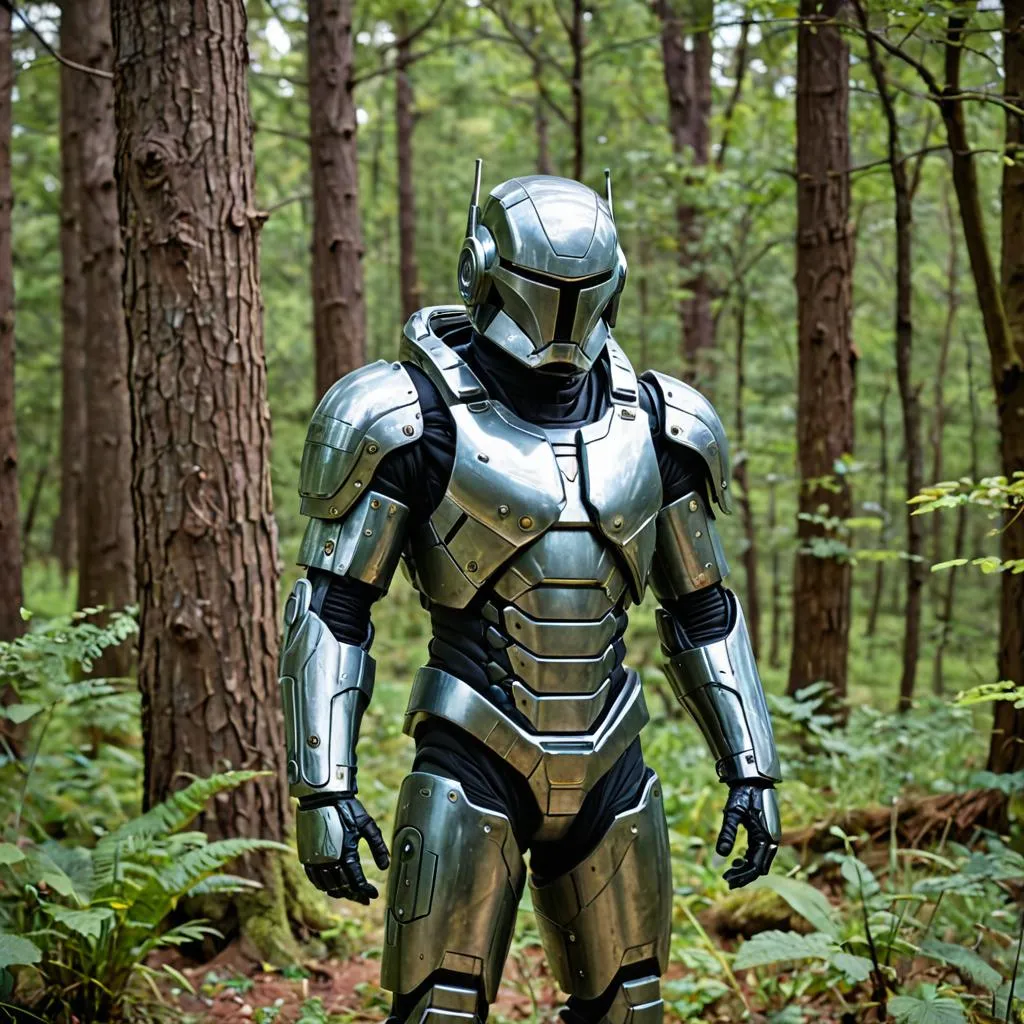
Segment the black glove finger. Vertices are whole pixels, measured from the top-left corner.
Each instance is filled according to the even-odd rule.
[[[389,853],[385,841],[379,828],[373,818],[367,816],[366,820],[361,824],[360,833],[366,840],[369,849],[378,868],[383,871],[388,868],[390,861]]]
[[[748,884],[760,875],[757,863],[757,849],[756,845],[747,848],[743,857],[735,861],[733,865],[723,876],[731,889],[739,888]]]
[[[378,891],[365,877],[360,861],[357,847],[354,842],[351,849],[345,849],[340,865],[345,877],[345,882],[352,891],[357,902],[368,904],[370,900],[378,897]]]
[[[726,808],[723,817],[723,824],[716,843],[716,852],[721,856],[728,856],[732,851],[736,840],[738,829],[743,822],[744,814],[743,810],[729,803]]]

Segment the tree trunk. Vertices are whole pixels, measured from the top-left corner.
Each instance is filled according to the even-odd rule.
[[[845,698],[849,639],[851,566],[845,554],[807,550],[813,543],[835,541],[829,526],[806,517],[846,519],[851,515],[851,494],[845,474],[835,472],[837,462],[854,451],[854,352],[850,333],[852,257],[849,233],[848,47],[835,21],[843,0],[801,0],[796,95],[798,205],[796,276],[799,327],[798,458],[801,479],[793,599],[793,635],[788,690],[791,694],[821,679],[830,683],[836,698]]]
[[[690,0],[692,10],[688,12],[689,26],[673,5],[680,0],[658,0],[654,8],[661,21],[661,39],[664,75],[668,97],[669,127],[676,157],[691,167],[706,168],[709,161],[712,48],[710,28],[712,9],[704,0]],[[711,351],[714,345],[714,324],[711,312],[709,284],[703,268],[700,214],[691,194],[699,185],[697,175],[685,174],[682,183],[682,193],[676,207],[678,248],[682,287],[686,293],[680,304],[682,339],[681,351],[686,379],[707,391],[710,387],[712,372]]]
[[[778,477],[772,472],[767,479],[769,490],[768,523],[769,535],[771,539],[771,557],[770,562],[771,584],[771,629],[769,655],[769,664],[773,669],[781,668],[782,599],[781,588],[781,560],[776,533],[777,529],[777,489]]]
[[[416,222],[415,183],[413,161],[413,136],[415,123],[413,90],[409,74],[410,47],[406,17],[401,13],[396,21],[396,29],[400,38],[396,50],[395,114],[398,188],[398,224],[400,293],[403,323],[422,306],[416,252]]]
[[[883,62],[876,43],[868,31],[867,16],[860,0],[856,0],[857,14],[867,39],[869,61],[887,124],[887,152],[894,200],[896,275],[895,331],[897,379],[902,411],[906,494],[907,501],[919,494],[923,485],[923,455],[920,433],[919,391],[912,379],[913,326],[912,239],[912,196],[899,136],[899,125]],[[925,581],[923,521],[914,514],[914,506],[905,504],[906,542],[906,596],[902,666],[899,695],[899,709],[906,712],[912,705],[920,647],[920,632]]]
[[[879,533],[879,543],[881,548],[886,548],[890,533],[888,504],[889,484],[889,452],[887,406],[890,393],[890,384],[887,379],[882,389],[879,411],[879,503],[881,522]],[[865,633],[866,637],[873,637],[876,633],[879,614],[885,589],[885,561],[880,559],[876,564],[867,624]]]
[[[584,175],[585,145],[584,112],[584,86],[585,12],[583,0],[573,0],[571,24],[567,27],[572,59],[572,67],[570,79],[573,112],[572,117],[573,141],[574,152],[573,177],[582,182]]]
[[[82,499],[83,445],[86,433],[84,384],[86,295],[82,269],[80,215],[82,113],[79,100],[81,72],[62,64],[60,71],[61,224],[60,235],[62,270],[61,314],[62,332],[60,462],[60,508],[54,524],[52,548],[58,560],[65,582],[78,564],[79,511]],[[60,48],[63,55],[80,63],[86,59],[80,51],[81,34],[78,25],[83,7],[69,0],[63,0],[60,24]]]
[[[253,152],[247,87],[246,18],[244,0],[197,6],[192,0],[115,0],[119,199],[125,231],[126,297],[136,449],[133,484],[139,538],[140,626],[139,682],[143,697],[146,807],[158,802],[192,778],[230,769],[266,769],[273,774],[214,804],[198,824],[211,837],[285,837],[288,800],[280,767],[284,745],[276,681],[278,554],[270,484],[270,420],[267,402],[258,244],[262,216],[255,208]],[[294,955],[287,923],[280,863],[263,857],[251,860],[247,871],[265,885],[260,893],[218,905],[214,922],[228,939],[241,930],[265,957]]]
[[[733,474],[740,493],[739,503],[746,544],[743,555],[746,584],[745,616],[748,623],[753,651],[756,659],[761,655],[761,608],[758,560],[757,538],[750,495],[750,485],[748,472],[749,456],[746,446],[745,421],[745,354],[747,295],[745,286],[740,283],[736,306],[735,388],[736,418],[735,436],[737,449],[741,456],[734,464]]]
[[[79,606],[118,609],[135,602],[134,531],[131,497],[132,465],[132,424],[128,382],[128,351],[122,299],[122,250],[114,172],[116,141],[113,83],[109,78],[80,72],[75,86],[82,114],[80,202],[83,279],[86,297],[85,345],[85,407],[86,423],[81,514],[79,521]],[[85,65],[99,69],[112,69],[113,57],[109,0],[75,0],[75,24]],[[96,667],[98,675],[128,675],[134,655],[130,645],[123,644],[106,652]]]
[[[1005,47],[1006,143],[1008,161],[1004,161],[1002,189],[1002,253],[1001,284],[1011,348],[1000,363],[993,362],[1000,430],[1000,445],[1003,474],[1009,478],[1024,470],[1024,118],[1014,112],[1024,103],[1024,0],[1005,0]],[[999,677],[1024,686],[1024,573],[1002,572],[1001,578]],[[1024,769],[1024,708],[1014,708],[1012,701],[996,703],[988,769],[999,772],[1012,772]],[[1001,537],[1001,557],[1005,560],[1024,559],[1024,519],[1019,510],[1007,514]]]
[[[356,110],[352,92],[353,56],[352,16],[354,0],[310,0],[308,11],[308,58],[313,216],[312,277],[316,388],[318,399],[336,380],[366,362],[366,317],[362,260],[363,252],[359,207]]]
[[[22,602],[22,556],[20,536],[18,463],[15,406],[14,276],[11,237],[11,215],[13,202],[11,174],[12,105],[14,80],[12,56],[11,12],[0,5],[0,567],[0,641],[12,640],[22,634],[25,626],[20,613]]]
[[[549,175],[554,173],[550,149],[549,121],[546,104],[542,94],[542,68],[539,60],[533,60],[532,65],[532,76],[536,91],[534,106],[534,123],[537,146],[536,166],[538,174]]]

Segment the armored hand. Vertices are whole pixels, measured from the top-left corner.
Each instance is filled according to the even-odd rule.
[[[388,866],[388,852],[379,829],[356,797],[356,746],[361,720],[373,690],[375,662],[362,647],[338,642],[310,605],[312,589],[308,580],[300,578],[288,600],[279,672],[285,719],[290,793],[299,799],[297,837],[299,856],[312,883],[333,896],[368,903],[378,892],[364,877],[358,854],[359,839],[365,838],[376,863],[383,869]]]
[[[748,840],[747,848],[743,856],[736,859],[723,876],[731,889],[742,887],[761,875],[767,874],[777,851],[780,834],[780,821],[775,790],[769,786],[740,781],[732,786],[723,817],[723,825],[716,844],[716,852],[724,858],[732,852],[740,824],[746,829]]]

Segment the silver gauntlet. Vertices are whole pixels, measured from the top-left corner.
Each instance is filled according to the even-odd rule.
[[[338,642],[318,615],[309,608],[313,590],[307,578],[300,578],[288,599],[285,612],[285,634],[278,668],[284,711],[288,758],[287,769],[291,795],[302,798],[355,792],[356,747],[361,719],[373,691],[375,662],[363,648]]]
[[[666,673],[677,697],[696,721],[717,761],[716,768],[721,780],[730,783],[748,780],[781,781],[781,773],[769,714],[742,611],[737,602],[735,606],[736,617],[732,629],[724,639],[693,649],[679,650],[673,617],[663,609],[657,612],[659,634],[667,657]]]

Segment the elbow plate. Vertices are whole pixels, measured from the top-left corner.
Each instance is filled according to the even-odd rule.
[[[339,643],[318,615],[309,608],[313,590],[307,579],[298,579],[286,605],[285,634],[278,666],[285,721],[288,760],[287,771],[291,795],[296,797],[355,792],[356,745],[362,716],[373,692],[375,662],[361,647]]]
[[[666,673],[677,697],[695,720],[716,759],[719,779],[730,783],[748,779],[781,782],[781,772],[766,700],[755,662],[742,610],[737,603],[735,623],[726,638],[704,646],[682,651],[677,650],[673,620],[666,611],[658,611],[658,624],[664,652],[668,657]]]

